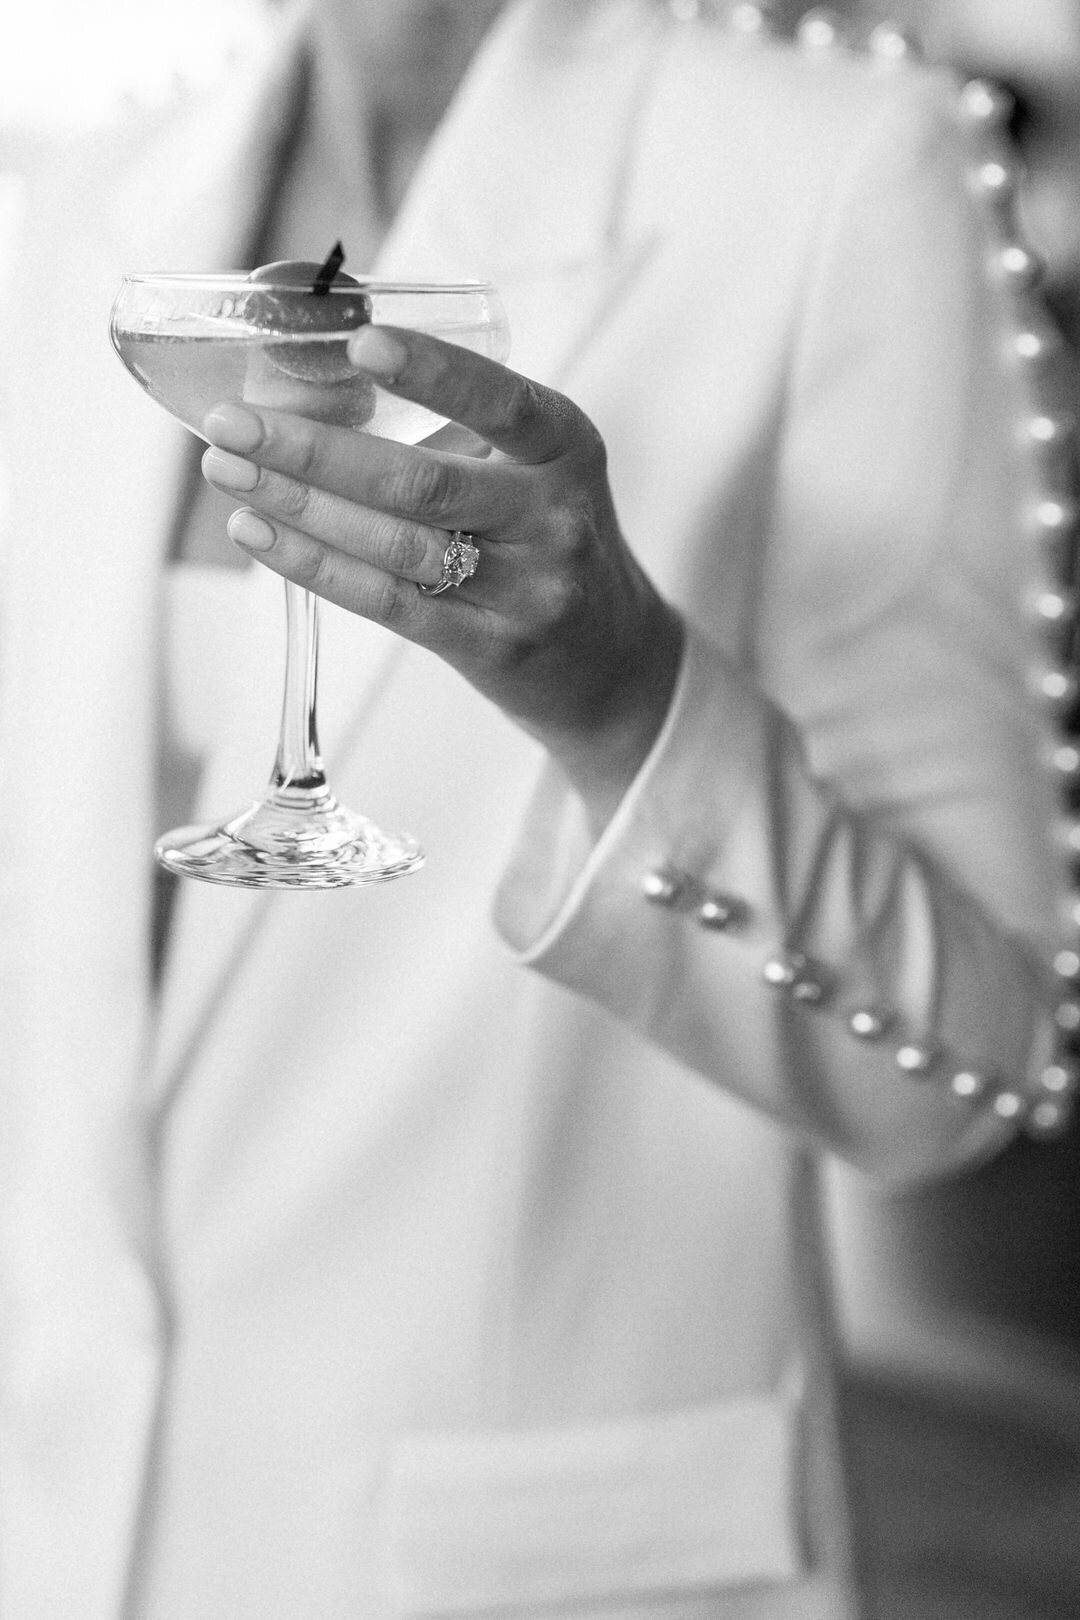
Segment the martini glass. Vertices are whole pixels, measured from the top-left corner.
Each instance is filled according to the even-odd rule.
[[[198,435],[210,406],[229,400],[278,409],[411,444],[431,435],[445,420],[425,408],[387,393],[349,363],[345,346],[350,332],[369,321],[422,331],[501,361],[508,351],[508,327],[497,293],[487,283],[413,284],[341,277],[327,285],[226,274],[132,274],[124,278],[111,315],[111,338],[121,360],[149,395]],[[327,784],[318,742],[316,720],[318,601],[311,594],[287,580],[285,686],[277,751],[267,791],[254,803],[221,822],[177,828],[158,839],[153,852],[163,867],[180,874],[226,885],[260,888],[332,888],[387,880],[418,869],[425,857],[411,837],[381,831],[366,817],[341,805]]]

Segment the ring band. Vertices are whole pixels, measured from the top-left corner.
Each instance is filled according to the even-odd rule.
[[[441,577],[435,585],[418,584],[418,589],[423,595],[435,596],[451,588],[456,588],[476,573],[480,554],[473,535],[465,531],[454,531],[443,553]]]

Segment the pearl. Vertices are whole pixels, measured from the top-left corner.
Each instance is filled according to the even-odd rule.
[[[868,1042],[875,1042],[881,1040],[888,1030],[891,1020],[888,1014],[871,1008],[865,1008],[854,1011],[850,1016],[848,1022],[849,1031],[857,1039]]]
[[[993,127],[1003,126],[1012,115],[1013,99],[1009,93],[996,84],[986,80],[976,79],[964,84],[960,98],[961,112],[972,121]]]
[[[1046,669],[1035,673],[1036,690],[1050,704],[1060,707],[1068,707],[1076,701],[1078,690],[1078,677],[1069,669]]]
[[[709,895],[698,908],[697,919],[702,928],[718,931],[733,930],[745,924],[749,916],[749,907],[741,898],[718,893]]]
[[[929,1071],[937,1060],[938,1054],[935,1048],[928,1043],[912,1043],[901,1045],[895,1055],[896,1064],[903,1072],[914,1075],[922,1075]]]
[[[1054,1018],[1057,1027],[1066,1033],[1072,1033],[1080,1029],[1080,1003],[1071,1000],[1060,1003],[1055,1011]]]
[[[993,158],[977,167],[975,176],[977,183],[986,193],[1001,196],[1010,192],[1016,181],[1016,175],[1014,167]]]
[[[1041,1088],[1046,1092],[1059,1097],[1072,1095],[1080,1084],[1080,1074],[1075,1064],[1058,1062],[1049,1066],[1042,1071],[1039,1081]]]
[[[976,1100],[985,1094],[989,1087],[989,1080],[977,1071],[963,1070],[954,1074],[950,1081],[950,1091],[958,1098],[965,1101]]]
[[[824,6],[807,12],[799,22],[796,32],[797,42],[804,50],[815,53],[827,53],[844,45],[843,31],[840,20],[836,13]]]
[[[791,987],[792,998],[807,1005],[820,1005],[825,999],[828,992],[828,987],[823,981],[815,977],[807,975],[798,977]]]
[[[1030,1109],[1025,1122],[1025,1129],[1032,1138],[1039,1141],[1053,1141],[1063,1136],[1068,1129],[1072,1119],[1072,1109],[1068,1104],[1055,1100],[1047,1099],[1037,1103]]]
[[[1058,416],[1044,413],[1031,418],[1026,425],[1026,431],[1029,438],[1036,443],[1043,445],[1049,445],[1061,442],[1072,432],[1074,424],[1072,418],[1066,414]]]
[[[1063,743],[1054,749],[1051,758],[1051,765],[1054,771],[1066,778],[1076,776],[1080,771],[1080,749],[1075,744]]]
[[[886,21],[874,28],[867,39],[867,47],[871,55],[880,62],[890,65],[898,64],[921,57],[922,51],[918,39],[911,31],[892,21]]]
[[[790,990],[807,966],[807,958],[796,953],[779,955],[767,961],[762,970],[763,979],[772,988],[783,990]]]
[[[998,261],[1001,269],[1010,280],[1025,287],[1033,286],[1043,273],[1043,265],[1039,258],[1021,243],[1015,242],[1007,245],[1001,252]]]
[[[1036,360],[1056,346],[1051,336],[1035,330],[1024,330],[1017,333],[1014,340],[1015,353],[1024,360]]]
[[[1018,1118],[1024,1110],[1024,1100],[1017,1092],[1007,1090],[999,1093],[994,1100],[993,1109],[1001,1118],[1012,1120]]]
[[[1070,980],[1074,980],[1080,977],[1080,955],[1075,950],[1067,949],[1058,952],[1053,959],[1053,968],[1059,978]]]
[[[1036,615],[1047,624],[1056,625],[1075,617],[1077,609],[1077,599],[1075,593],[1059,588],[1052,588],[1041,592],[1034,603]]]
[[[1036,520],[1046,530],[1057,531],[1070,527],[1077,521],[1077,509],[1075,503],[1068,499],[1050,497],[1040,502],[1036,509]]]
[[[670,907],[676,904],[685,891],[687,883],[686,874],[671,869],[662,868],[650,871],[642,878],[641,887],[645,898],[653,904]]]
[[[767,32],[770,27],[771,19],[768,7],[760,4],[748,3],[739,3],[732,7],[729,17],[729,25],[732,30],[745,36],[751,36]]]

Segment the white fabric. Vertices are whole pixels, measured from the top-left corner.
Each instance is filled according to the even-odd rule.
[[[405,1440],[396,1452],[387,1495],[391,1584],[396,1606],[404,1615],[471,1614],[491,1608],[550,1605],[637,1591],[657,1592],[792,1580],[802,1567],[798,1512],[792,1497],[798,1436],[790,1415],[776,1401],[752,1399],[585,1428],[569,1436],[564,1428],[490,1435],[423,1435]]]
[[[1034,573],[1017,517],[1030,492],[1010,421],[1020,402],[999,369],[1002,309],[966,292],[986,249],[963,188],[948,88],[919,72],[882,80],[853,59],[810,65],[673,22],[639,0],[609,0],[554,38],[536,0],[510,9],[438,137],[383,261],[387,272],[491,274],[509,306],[518,367],[567,388],[605,433],[621,517],[636,551],[694,625],[679,701],[642,775],[597,849],[584,845],[573,802],[528,741],[431,657],[333,612],[326,615],[321,733],[335,786],[348,803],[421,836],[430,858],[421,876],[373,891],[279,897],[184,887],[158,1019],[152,1023],[147,961],[158,578],[174,508],[181,435],[108,354],[103,321],[121,269],[230,263],[257,175],[247,140],[269,128],[255,89],[101,152],[34,217],[27,265],[71,242],[63,305],[27,296],[9,324],[11,538],[2,551],[0,689],[3,1112],[8,1170],[0,1189],[0,1610],[5,1620],[390,1619],[411,1603],[534,1610],[543,1581],[515,1586],[529,1548],[436,1506],[447,1545],[395,1575],[388,1503],[451,1445],[479,1469],[518,1435],[554,1434],[569,1465],[599,1432],[618,1450],[667,1414],[702,1413],[687,1454],[708,1456],[717,1507],[736,1487],[709,1443],[750,1401],[770,1435],[790,1420],[807,1442],[799,1469],[754,1472],[766,1522],[807,1518],[839,1494],[827,1423],[827,1329],[798,1298],[820,1257],[799,1144],[808,1135],[889,1174],[917,1174],[984,1150],[1000,1128],[895,1075],[887,1054],[850,1042],[839,1016],[788,1009],[760,984],[762,959],[793,932],[836,967],[845,996],[873,991],[1013,1076],[1046,1040],[1039,956],[1055,937],[1059,862],[1049,843],[1042,723],[1025,696],[1029,645],[1015,609]],[[669,1450],[640,1446],[620,1522],[598,1529],[591,1569],[565,1573],[550,1615],[801,1616],[820,1603],[821,1583],[795,1578],[751,1594],[724,1525],[686,1513],[686,1546],[657,1553],[649,1511],[672,1479]],[[203,779],[200,814],[244,804],[265,778],[280,698],[275,628],[250,666]],[[750,900],[753,927],[730,940],[640,900],[642,866],[669,859]],[[829,1620],[846,1613],[843,1525],[827,1510],[805,1539],[834,1570]],[[575,1494],[553,1468],[544,1522],[572,1540]],[[252,586],[254,623],[278,626],[280,582],[259,572]],[[791,1416],[788,1377],[805,1361],[812,1398]]]
[[[269,625],[257,623],[252,607],[264,598],[253,589],[256,575],[249,569],[182,563],[165,569],[161,616],[163,651],[161,678],[161,733],[157,824],[163,829],[184,824],[189,818],[200,772],[217,746],[227,717],[241,707],[252,672],[265,669]]]

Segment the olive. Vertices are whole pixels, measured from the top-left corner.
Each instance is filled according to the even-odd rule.
[[[294,341],[298,335],[352,331],[371,320],[371,302],[356,280],[339,269],[331,282],[320,280],[322,267],[314,262],[285,260],[263,266],[249,273],[249,282],[266,284],[266,290],[246,297],[243,313],[245,321],[261,331],[290,340],[266,345],[265,351],[279,370],[306,382],[339,382],[357,375],[348,360],[345,342],[314,341],[308,344]],[[355,295],[330,289],[356,288]]]

